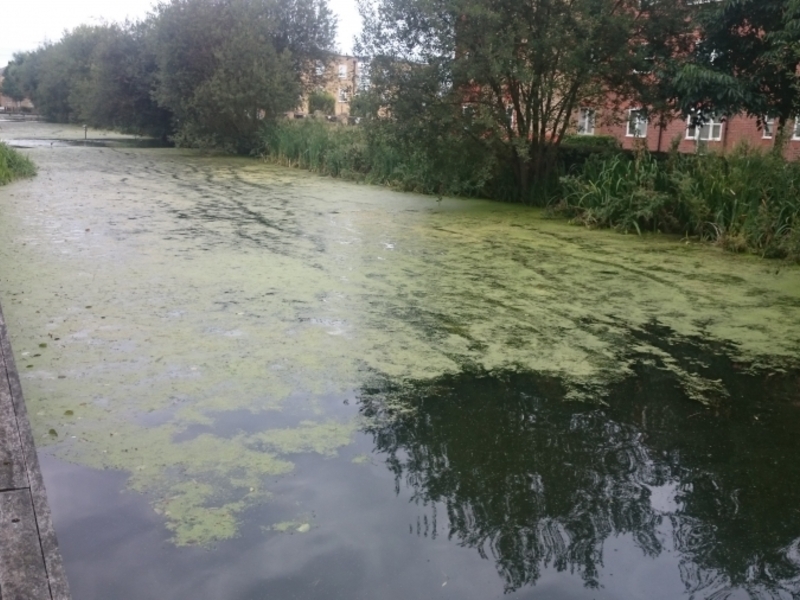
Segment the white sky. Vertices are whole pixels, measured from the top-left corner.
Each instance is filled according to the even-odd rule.
[[[0,14],[0,69],[8,63],[14,52],[32,50],[45,40],[58,41],[65,29],[71,29],[81,24],[97,23],[104,20],[118,22],[128,18],[134,20],[145,16],[156,2],[155,0],[6,0]],[[340,51],[351,52],[354,36],[360,31],[360,19],[357,12],[356,0],[329,0],[329,4],[338,17],[338,45]]]

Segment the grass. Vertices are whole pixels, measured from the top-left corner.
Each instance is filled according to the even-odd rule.
[[[19,152],[11,148],[4,143],[0,142],[0,185],[7,184],[15,179],[34,176],[37,171],[35,165],[30,159]]]

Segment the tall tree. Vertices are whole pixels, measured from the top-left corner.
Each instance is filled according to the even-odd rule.
[[[160,105],[172,111],[176,118],[176,138],[181,144],[219,147],[245,153],[256,146],[261,125],[297,105],[304,82],[303,74],[311,71],[311,65],[332,47],[336,23],[325,0],[173,0],[160,6],[154,22],[153,47],[159,67],[154,94]]]
[[[388,119],[402,119],[410,106],[422,114],[451,113],[451,120],[513,169],[521,197],[528,198],[532,184],[550,172],[559,146],[579,106],[633,101],[651,106],[664,92],[658,89],[674,70],[676,59],[689,50],[690,32],[686,2],[676,0],[524,0],[361,0],[360,8],[365,25],[359,51],[375,59],[372,80]]]
[[[88,76],[71,96],[74,111],[79,120],[94,127],[114,129],[125,132],[145,134],[165,138],[171,131],[171,113],[158,105],[152,95],[157,64],[147,42],[151,29],[149,21],[107,26],[104,35],[98,39],[91,56],[91,64]]]
[[[741,113],[760,119],[767,117],[776,118],[780,129],[800,111],[800,0],[723,0],[700,4],[696,22],[699,28],[699,43],[676,79],[681,108],[685,113],[730,115]]]

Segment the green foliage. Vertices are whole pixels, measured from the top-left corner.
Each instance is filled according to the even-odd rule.
[[[160,6],[154,26],[153,47],[159,69],[154,94],[160,105],[170,110],[176,117],[176,141],[181,145],[214,147],[237,152],[250,152],[257,146],[262,125],[295,108],[298,103],[303,84],[302,74],[332,46],[335,23],[324,0],[172,0]]]
[[[518,199],[527,200],[538,180],[548,179],[557,167],[557,150],[579,106],[608,98],[608,91],[613,89],[615,102],[631,101],[658,108],[664,106],[661,74],[675,71],[674,62],[687,51],[691,31],[683,1],[649,3],[647,18],[639,18],[640,0],[530,0],[499,0],[489,3],[479,0],[362,0],[360,8],[366,26],[358,52],[372,58],[371,81],[383,117],[422,133],[419,142],[424,144],[428,129],[442,123],[471,137],[498,160],[509,167],[516,181]]]
[[[309,108],[309,112],[313,114],[319,111],[326,115],[334,115],[335,109],[336,99],[329,93],[322,91],[314,91],[309,94],[308,100]]]
[[[376,123],[369,127],[333,124],[313,119],[282,121],[264,131],[263,138],[265,155],[268,160],[282,164],[306,169],[322,174],[387,185],[409,191],[439,195],[477,196],[485,194],[493,163],[487,161],[484,153],[453,145],[447,150],[434,138],[428,146],[410,147],[405,139],[385,123]]]
[[[698,11],[694,21],[699,29],[702,42],[695,45],[694,51],[675,79],[679,107],[684,114],[735,114],[743,112],[760,119],[766,116],[777,118],[780,127],[800,112],[800,19],[800,2],[796,0],[727,0],[723,2],[710,2],[698,3]]]
[[[564,137],[562,141],[562,147],[600,148],[613,149],[621,149],[621,144],[614,136],[608,135],[589,135],[571,134]]]
[[[639,152],[632,158],[621,155],[591,158],[577,173],[562,178],[563,199],[554,205],[556,212],[567,215],[582,223],[592,226],[612,227],[625,231],[658,231],[691,235],[716,242],[733,251],[752,251],[767,257],[787,257],[800,261],[800,162],[788,162],[773,153],[763,153],[742,145],[729,156],[709,155],[702,156],[672,154],[665,160],[658,160],[646,152]]]
[[[17,178],[30,177],[36,175],[36,168],[34,164],[28,157],[13,149],[4,143],[0,142],[0,185],[4,185]]]
[[[336,22],[324,0],[172,0],[159,4],[155,12],[144,22],[120,25],[81,26],[65,34],[59,42],[47,44],[32,52],[17,54],[8,67],[4,86],[15,98],[29,96],[41,114],[50,121],[78,123],[161,137],[171,136],[181,145],[210,147],[235,152],[248,152],[258,145],[261,125],[296,107],[304,84],[303,73],[332,46]]]

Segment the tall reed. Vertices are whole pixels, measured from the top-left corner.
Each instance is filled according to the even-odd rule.
[[[631,157],[620,155],[590,159],[580,171],[561,178],[562,198],[553,206],[556,211],[584,224],[640,232],[646,230],[686,234],[717,242],[729,250],[754,252],[769,257],[788,257],[800,261],[800,163],[787,161],[773,153],[766,153],[742,145],[728,155],[683,155],[672,152],[666,160],[658,160],[644,150]]]
[[[6,184],[17,178],[30,177],[36,174],[36,168],[33,162],[29,158],[0,141],[0,185]]]
[[[310,170],[321,174],[385,185],[426,194],[472,196],[483,194],[492,164],[486,157],[456,144],[450,144],[442,140],[428,140],[428,144],[416,144],[404,138],[389,126],[347,126],[316,119],[304,119],[293,121],[281,121],[263,132],[264,157],[271,162]]]

